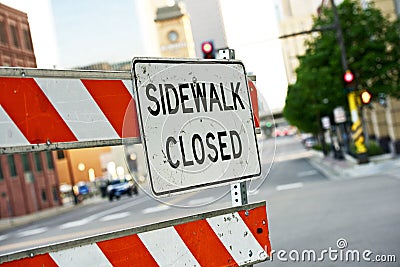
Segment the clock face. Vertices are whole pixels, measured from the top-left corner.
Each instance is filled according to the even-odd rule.
[[[168,34],[168,40],[171,42],[176,42],[178,38],[178,33],[175,31],[170,31]]]

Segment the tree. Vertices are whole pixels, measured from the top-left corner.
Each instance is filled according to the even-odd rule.
[[[400,97],[399,72],[400,61],[399,50],[399,21],[393,23],[371,4],[364,8],[359,5],[358,1],[350,0],[345,0],[338,7],[339,20],[343,30],[349,68],[356,75],[357,89],[367,89],[375,96],[381,93]],[[292,124],[304,131],[315,133],[320,132],[320,117],[325,116],[331,116],[333,109],[338,106],[347,107],[347,100],[342,78],[343,72],[340,60],[340,51],[337,43],[335,30],[323,30],[316,36],[309,39],[306,43],[306,51],[304,55],[298,57],[300,64],[296,71],[297,77],[296,83],[289,86],[284,111],[285,118]],[[314,18],[313,28],[323,28],[334,24],[332,8],[324,8],[318,17]]]

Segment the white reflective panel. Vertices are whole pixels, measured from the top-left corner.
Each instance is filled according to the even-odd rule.
[[[19,129],[6,112],[0,104],[0,146],[10,146],[27,145],[31,144],[28,141]]]
[[[245,180],[257,177],[261,170],[247,81],[243,64],[239,62],[207,63],[198,61],[148,60],[140,59],[134,62],[134,75],[137,89],[136,96],[139,109],[139,118],[143,134],[153,192],[157,195],[166,195],[229,183],[240,180]]]
[[[102,111],[79,79],[59,79],[37,78],[35,80],[41,88],[51,103],[77,138],[80,141],[86,141],[108,139],[115,139],[120,138]]]

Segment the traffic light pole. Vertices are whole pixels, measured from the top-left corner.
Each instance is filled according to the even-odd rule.
[[[348,104],[351,115],[352,125],[351,129],[352,131],[352,138],[354,142],[356,149],[357,159],[359,164],[368,163],[369,161],[367,153],[367,149],[365,145],[362,123],[359,115],[359,111],[358,104],[356,100],[357,95],[354,87],[354,89],[347,93]],[[347,57],[344,41],[342,29],[340,24],[337,9],[334,0],[330,0],[333,12],[334,20],[334,27],[336,31],[337,39],[341,54],[341,60],[343,72],[344,74],[348,70],[348,66]]]

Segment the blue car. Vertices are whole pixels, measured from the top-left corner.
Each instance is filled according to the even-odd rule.
[[[107,187],[107,194],[110,201],[112,201],[115,197],[118,201],[122,195],[126,195],[131,196],[134,194],[136,195],[138,194],[138,190],[136,185],[133,181],[129,181],[125,179],[120,179],[122,180],[116,179],[118,180],[112,180]]]
[[[86,183],[82,182],[78,182],[74,187],[74,192],[76,196],[85,196],[90,194],[90,190],[88,185]]]

